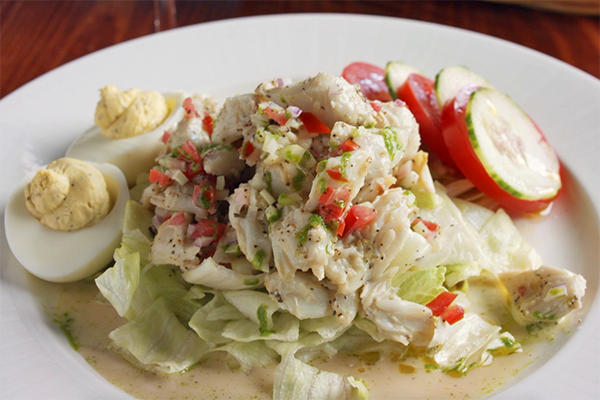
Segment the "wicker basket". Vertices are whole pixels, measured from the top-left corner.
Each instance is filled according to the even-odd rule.
[[[498,2],[516,4],[528,7],[543,9],[563,13],[582,15],[595,16],[600,15],[600,0],[568,0],[558,1],[560,0],[553,1],[531,0],[492,0],[490,1]]]

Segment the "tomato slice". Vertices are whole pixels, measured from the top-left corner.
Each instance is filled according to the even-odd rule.
[[[353,205],[350,209],[347,216],[344,220],[345,225],[344,232],[342,237],[344,237],[356,230],[367,226],[377,218],[377,211],[371,208],[365,206],[357,205]]]
[[[529,213],[535,213],[545,209],[554,198],[537,200],[527,200],[516,197],[503,189],[498,184],[487,172],[476,153],[470,140],[466,122],[466,109],[470,96],[478,87],[471,86],[461,89],[454,99],[446,103],[442,111],[442,134],[447,147],[451,155],[462,174],[481,191],[504,207],[518,212]]]
[[[440,316],[450,305],[459,294],[451,292],[444,291],[425,306],[430,308],[434,316]]]
[[[307,130],[308,134],[328,134],[332,131],[313,114],[309,112],[302,112],[299,116],[299,118],[304,125]]]
[[[412,73],[402,85],[398,87],[397,92],[398,98],[406,103],[419,125],[419,132],[424,144],[446,165],[458,171],[458,169],[444,141],[441,125],[441,112],[438,105],[434,88],[434,81],[426,77],[419,74]]]
[[[378,100],[384,102],[392,101],[387,84],[385,81],[385,73],[384,69],[374,65],[362,62],[354,62],[347,66],[342,73],[342,77],[352,84],[359,84],[362,93],[370,100]]]

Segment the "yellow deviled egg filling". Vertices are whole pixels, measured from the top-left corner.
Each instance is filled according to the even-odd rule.
[[[97,105],[95,113],[95,124],[101,128],[104,138],[117,139],[137,136],[152,130],[163,122],[170,112],[168,104],[164,96],[156,91],[143,91],[139,89],[120,90],[113,85],[107,85],[100,91],[101,97]]]
[[[126,205],[130,198],[126,178],[120,169],[111,164],[87,162],[69,158],[61,158],[36,171],[26,174],[16,187],[7,204],[4,219],[7,241],[15,257],[24,268],[37,277],[52,282],[71,282],[91,276],[112,262],[115,248],[119,246]]]
[[[60,231],[75,231],[93,225],[108,214],[110,207],[110,197],[103,174],[95,167],[85,162],[70,158],[62,158],[52,162],[44,169],[39,170],[25,189],[26,206],[30,213],[44,225],[52,229]]]

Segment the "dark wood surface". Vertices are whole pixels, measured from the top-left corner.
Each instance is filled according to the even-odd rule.
[[[391,16],[437,23],[466,29],[505,39],[537,50],[564,61],[600,79],[600,18],[596,15],[580,15],[547,11],[513,4],[487,1],[353,1],[250,1],[246,0],[194,1],[175,0],[177,27],[210,21],[254,15],[284,13],[354,13]],[[115,1],[99,0],[57,1],[33,0],[25,1],[1,0],[0,5],[0,99],[37,77],[63,64],[100,49],[128,40],[155,33],[155,9],[153,1],[143,0]]]

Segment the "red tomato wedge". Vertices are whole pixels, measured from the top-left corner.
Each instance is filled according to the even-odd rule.
[[[342,77],[352,84],[358,84],[365,97],[370,100],[378,100],[384,102],[392,101],[387,84],[385,81],[385,73],[384,69],[374,65],[362,62],[354,62],[346,67],[342,73]]]
[[[434,316],[440,316],[450,305],[459,294],[451,292],[444,291],[425,306],[430,308]]]
[[[459,171],[444,141],[441,125],[441,112],[438,105],[434,88],[434,81],[426,77],[419,74],[412,73],[402,85],[398,87],[397,92],[398,98],[406,103],[419,125],[419,132],[423,141],[436,156],[446,165],[457,171]]]
[[[332,131],[313,114],[309,112],[302,112],[299,116],[299,118],[302,122],[307,130],[308,134],[328,134]]]
[[[460,91],[453,100],[446,103],[442,112],[442,131],[445,143],[456,164],[465,177],[471,181],[477,188],[504,207],[521,213],[536,213],[546,208],[558,195],[562,187],[560,179],[560,163],[543,134],[532,120],[518,108],[519,129],[512,129],[513,120],[509,117],[503,118],[498,122],[486,115],[475,118],[472,114],[481,110],[473,110],[473,104],[482,104],[491,110],[495,107],[485,96],[479,103],[474,103],[474,96],[484,96],[494,89],[470,87]],[[511,157],[503,160],[504,164],[516,164],[511,170],[498,172],[492,169],[491,173],[484,163],[490,163],[489,159],[482,158],[482,148],[485,144],[488,148],[495,146],[494,158]],[[485,124],[494,127],[501,123],[503,135],[497,135],[497,128],[484,138],[478,141],[476,124],[487,117]],[[524,160],[535,157],[535,162],[543,164],[546,173],[535,175],[535,171]],[[527,183],[520,191],[514,188],[511,178]],[[505,96],[494,91],[493,97]],[[506,106],[501,103],[502,108],[498,112],[506,111]],[[525,138],[523,132],[527,132]]]
[[[344,232],[342,237],[344,237],[356,230],[364,227],[368,225],[377,218],[377,211],[371,208],[365,206],[357,205],[353,205],[348,212],[347,216],[344,220],[345,225]]]

